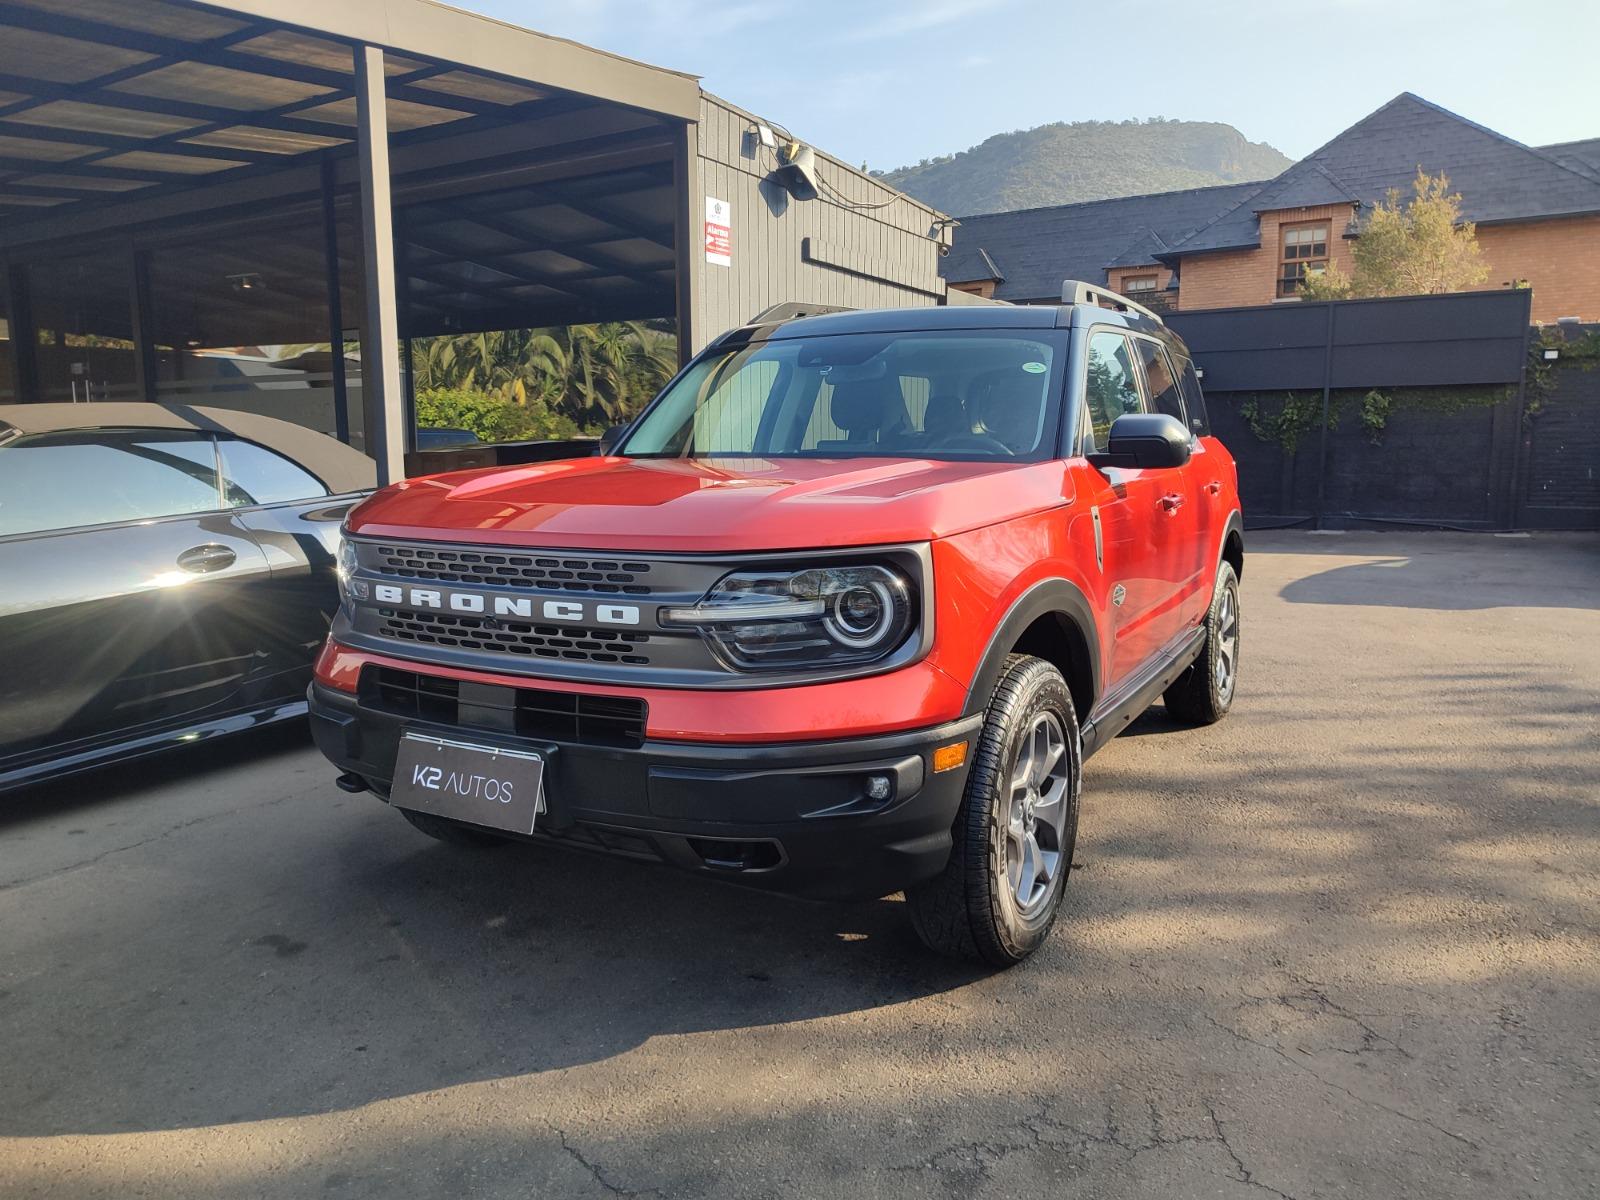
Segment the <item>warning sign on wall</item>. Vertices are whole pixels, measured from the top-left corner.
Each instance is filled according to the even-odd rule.
[[[714,265],[731,266],[731,207],[728,202],[708,196],[705,202],[705,247],[706,261]]]

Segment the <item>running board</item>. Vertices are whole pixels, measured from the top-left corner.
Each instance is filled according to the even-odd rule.
[[[1082,730],[1082,753],[1085,760],[1119,733],[1154,702],[1200,655],[1206,643],[1206,627],[1202,625],[1192,630],[1175,654],[1159,658],[1131,679],[1126,686],[1106,698],[1085,723]]]

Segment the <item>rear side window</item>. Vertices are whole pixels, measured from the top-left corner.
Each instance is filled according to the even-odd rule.
[[[48,434],[26,437],[0,448],[0,536],[220,510],[214,443],[209,436],[115,430]]]
[[[1088,343],[1085,396],[1095,447],[1085,447],[1085,452],[1107,445],[1111,425],[1118,416],[1142,411],[1138,384],[1128,339],[1120,333],[1104,331],[1091,334]]]
[[[307,499],[328,495],[328,489],[302,467],[281,455],[254,443],[223,438],[218,444],[224,495],[230,507],[244,507]]]
[[[1187,422],[1178,376],[1162,346],[1155,341],[1141,338],[1136,343],[1145,375],[1150,412],[1172,416],[1181,422]]]
[[[1204,397],[1195,368],[1189,359],[1181,357],[1178,361],[1180,380],[1189,426],[1196,437],[1210,436],[1209,422]]]

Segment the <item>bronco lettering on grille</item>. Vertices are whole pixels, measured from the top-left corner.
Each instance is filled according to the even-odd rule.
[[[588,604],[572,600],[537,601],[529,597],[494,596],[476,593],[376,584],[373,588],[374,599],[381,603],[404,605],[411,608],[532,619],[538,618],[563,623],[633,626],[641,624],[641,609],[635,605],[607,603]]]

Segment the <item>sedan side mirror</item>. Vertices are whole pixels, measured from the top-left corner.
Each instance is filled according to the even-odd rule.
[[[626,429],[626,425],[616,425],[609,428],[600,436],[597,449],[597,453],[601,456],[609,455],[612,449],[620,440]]]
[[[1157,469],[1182,467],[1190,460],[1191,436],[1181,421],[1168,414],[1132,413],[1117,417],[1111,426],[1106,451],[1086,455],[1088,460],[1096,468],[1136,468]]]

